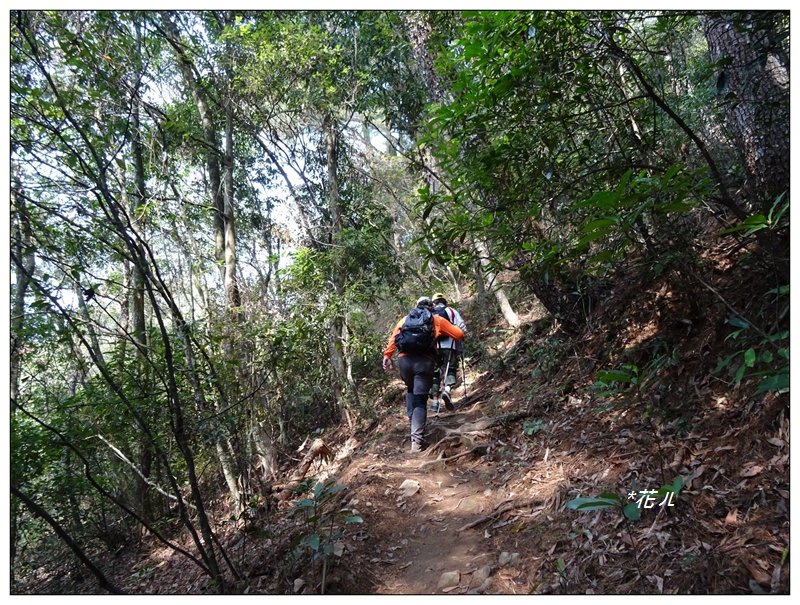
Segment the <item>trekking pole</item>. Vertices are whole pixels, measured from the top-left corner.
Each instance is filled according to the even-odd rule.
[[[467,394],[467,384],[466,379],[465,368],[464,351],[462,350],[461,358],[462,366],[462,377],[464,389],[464,397],[466,400]]]
[[[451,360],[453,350],[454,349],[450,348],[446,365],[444,373],[440,373],[440,385],[439,394],[441,395],[444,389],[447,385],[447,377]]]

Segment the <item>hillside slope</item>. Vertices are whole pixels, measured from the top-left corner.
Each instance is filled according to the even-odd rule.
[[[643,287],[639,278],[620,279],[581,334],[568,337],[535,305],[517,332],[490,326],[473,335],[465,388],[457,389],[456,411],[429,418],[429,448],[421,454],[409,454],[401,384],[397,380],[378,402],[378,420],[352,434],[324,434],[331,457],[312,464],[308,483],[327,482],[329,486],[268,511],[264,510],[243,529],[219,502],[216,519],[221,541],[246,575],[235,584],[237,591],[251,593],[482,594],[760,594],[789,592],[789,394],[756,393],[760,377],[744,375],[740,385],[715,366],[743,344],[730,337],[732,310],[753,318],[768,286],[751,281],[741,288],[745,265],[712,264],[700,287],[687,287],[687,271],[666,271]],[[116,582],[132,593],[150,594],[211,592],[199,570],[169,551],[145,545],[139,552],[125,551],[115,559]],[[95,592],[90,579],[42,579],[45,592]],[[638,521],[627,518],[622,507],[667,484],[677,492],[672,499],[641,500]],[[576,499],[602,496],[610,498],[600,510],[575,510]],[[775,329],[786,327],[789,314],[776,312]]]

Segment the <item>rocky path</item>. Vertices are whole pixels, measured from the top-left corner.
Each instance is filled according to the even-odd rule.
[[[480,431],[459,434],[459,429],[474,427],[483,416],[479,402],[428,418],[429,448],[420,454],[410,454],[407,438],[407,420],[400,410],[389,419],[385,437],[352,463],[338,481],[350,487],[347,505],[355,508],[366,522],[360,532],[352,536],[349,574],[357,576],[358,591],[380,594],[437,594],[526,593],[526,581],[519,567],[521,556],[519,539],[509,539],[509,532],[504,532],[496,538],[494,528],[511,522],[487,517],[518,495],[503,480],[502,472],[509,465],[498,465],[488,436]],[[487,519],[473,528],[464,527],[483,519]]]

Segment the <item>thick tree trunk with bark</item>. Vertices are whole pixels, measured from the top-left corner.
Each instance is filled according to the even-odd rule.
[[[717,91],[725,100],[729,124],[737,140],[742,161],[749,178],[747,188],[752,198],[760,203],[758,209],[769,208],[777,196],[788,190],[790,173],[789,86],[789,61],[780,44],[775,42],[776,26],[784,19],[788,21],[788,15],[768,13],[720,13],[704,19],[703,23],[711,60],[718,64],[717,79]]]

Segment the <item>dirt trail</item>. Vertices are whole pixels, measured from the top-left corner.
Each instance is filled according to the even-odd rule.
[[[516,568],[519,560],[519,540],[506,537],[498,542],[492,528],[493,518],[475,528],[463,529],[467,525],[490,514],[508,499],[517,497],[500,475],[502,469],[492,455],[491,438],[479,432],[456,438],[453,432],[483,417],[480,403],[472,395],[463,406],[456,402],[456,410],[435,415],[429,413],[427,431],[429,448],[420,454],[410,454],[409,449],[407,419],[400,408],[386,420],[386,434],[341,474],[339,482],[349,486],[348,502],[365,518],[365,525],[349,546],[351,561],[356,560],[356,586],[347,586],[348,590],[376,594],[409,594],[524,593],[526,581]],[[472,447],[485,443],[489,448]]]

